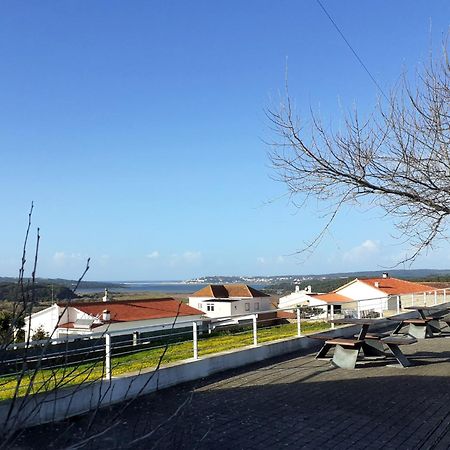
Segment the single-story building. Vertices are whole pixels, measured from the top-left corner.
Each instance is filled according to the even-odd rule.
[[[423,284],[390,277],[388,273],[384,273],[380,278],[355,279],[329,293],[312,293],[310,287],[302,291],[296,286],[295,292],[280,298],[279,308],[285,308],[299,306],[307,306],[321,309],[325,312],[321,316],[329,312],[332,304],[335,312],[339,312],[345,315],[358,317],[373,314],[382,314],[385,310],[396,311],[398,307],[414,304],[414,297],[417,303],[423,303],[426,296],[435,292],[433,287]]]
[[[315,309],[314,316],[316,318],[326,318],[330,312],[332,305],[334,313],[339,313],[347,307],[349,309],[354,308],[356,304],[353,300],[349,298],[334,292],[328,293],[312,293],[310,285],[304,290],[300,290],[298,286],[296,286],[295,292],[280,298],[278,306],[280,308],[293,308],[299,306],[313,308]]]
[[[105,295],[104,301],[84,302],[59,302],[26,318],[24,328],[27,340],[29,332],[31,338],[39,329],[56,340],[67,336],[76,337],[92,337],[99,336],[107,332],[112,335],[116,335],[136,332],[153,331],[174,328],[190,327],[193,321],[201,320],[204,313],[180,301],[170,298],[162,298],[131,300],[109,301]]]
[[[397,308],[397,304],[401,305],[411,301],[411,296],[422,296],[435,291],[433,287],[423,284],[399,279],[390,277],[388,273],[383,273],[382,277],[378,278],[356,279],[335,290],[334,292],[345,297],[355,300],[360,300],[357,304],[358,311],[375,311],[380,312],[388,310],[395,311]],[[422,297],[417,300],[423,301]]]
[[[312,292],[311,286],[307,286],[305,289],[301,289],[297,284],[295,287],[295,291],[290,294],[279,298],[278,304],[278,308],[282,309],[285,308],[296,307],[302,305],[307,305],[312,298],[313,293]]]

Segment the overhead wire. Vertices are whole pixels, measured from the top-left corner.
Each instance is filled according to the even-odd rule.
[[[389,99],[382,88],[377,81],[361,58],[345,36],[335,21],[326,9],[320,0],[316,0],[317,3],[333,25],[339,34],[353,54],[370,78],[374,84],[384,97],[385,99],[389,101]]]

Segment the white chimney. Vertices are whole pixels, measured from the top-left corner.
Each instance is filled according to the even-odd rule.
[[[385,278],[389,278],[389,274],[386,272],[385,271],[382,275],[382,278],[387,279]]]
[[[103,322],[107,322],[110,321],[110,311],[108,310],[104,310],[102,316],[102,318]]]
[[[312,288],[311,285],[308,285],[305,290],[307,293],[311,293],[312,292]]]
[[[375,281],[374,284],[375,288],[379,288],[380,286],[379,282],[377,281]]]
[[[299,285],[295,285],[295,291],[296,293],[300,292],[300,286]]]
[[[102,302],[106,302],[109,301],[108,296],[108,291],[106,287],[105,289],[105,294],[102,299],[104,301]]]

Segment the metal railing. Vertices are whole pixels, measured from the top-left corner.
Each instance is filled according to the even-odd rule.
[[[447,302],[447,289],[438,289],[419,293],[355,300],[348,303],[311,306],[323,311],[314,317],[303,318],[306,306],[298,306],[254,312],[250,314],[222,317],[206,318],[192,322],[182,321],[183,328],[176,328],[177,322],[150,326],[137,330],[131,327],[125,330],[117,331],[108,330],[102,335],[96,336],[93,345],[87,348],[70,348],[70,344],[65,341],[67,345],[63,352],[44,355],[33,355],[27,360],[21,357],[14,360],[14,351],[11,351],[11,357],[2,359],[2,363],[8,363],[11,367],[26,362],[26,366],[0,374],[0,385],[9,378],[35,370],[54,370],[77,365],[84,367],[88,364],[92,364],[98,374],[98,379],[110,380],[114,375],[139,370],[145,370],[157,367],[162,363],[192,359],[196,360],[207,355],[249,346],[257,346],[264,342],[303,336],[305,334],[335,327],[331,320],[351,315],[359,318],[370,315],[381,319],[390,315],[400,314],[407,306],[434,306]],[[115,341],[118,336],[130,336],[120,342]],[[166,327],[172,327],[169,334]],[[222,325],[226,319],[228,325]],[[32,367],[35,362],[38,369]],[[166,329],[160,330],[163,325]]]

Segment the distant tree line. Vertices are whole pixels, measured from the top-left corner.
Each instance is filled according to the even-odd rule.
[[[70,288],[60,285],[55,285],[39,283],[34,284],[35,301],[39,302],[44,301],[72,299],[78,297]],[[0,301],[15,301],[18,296],[18,283],[7,282],[5,283],[0,283]]]

